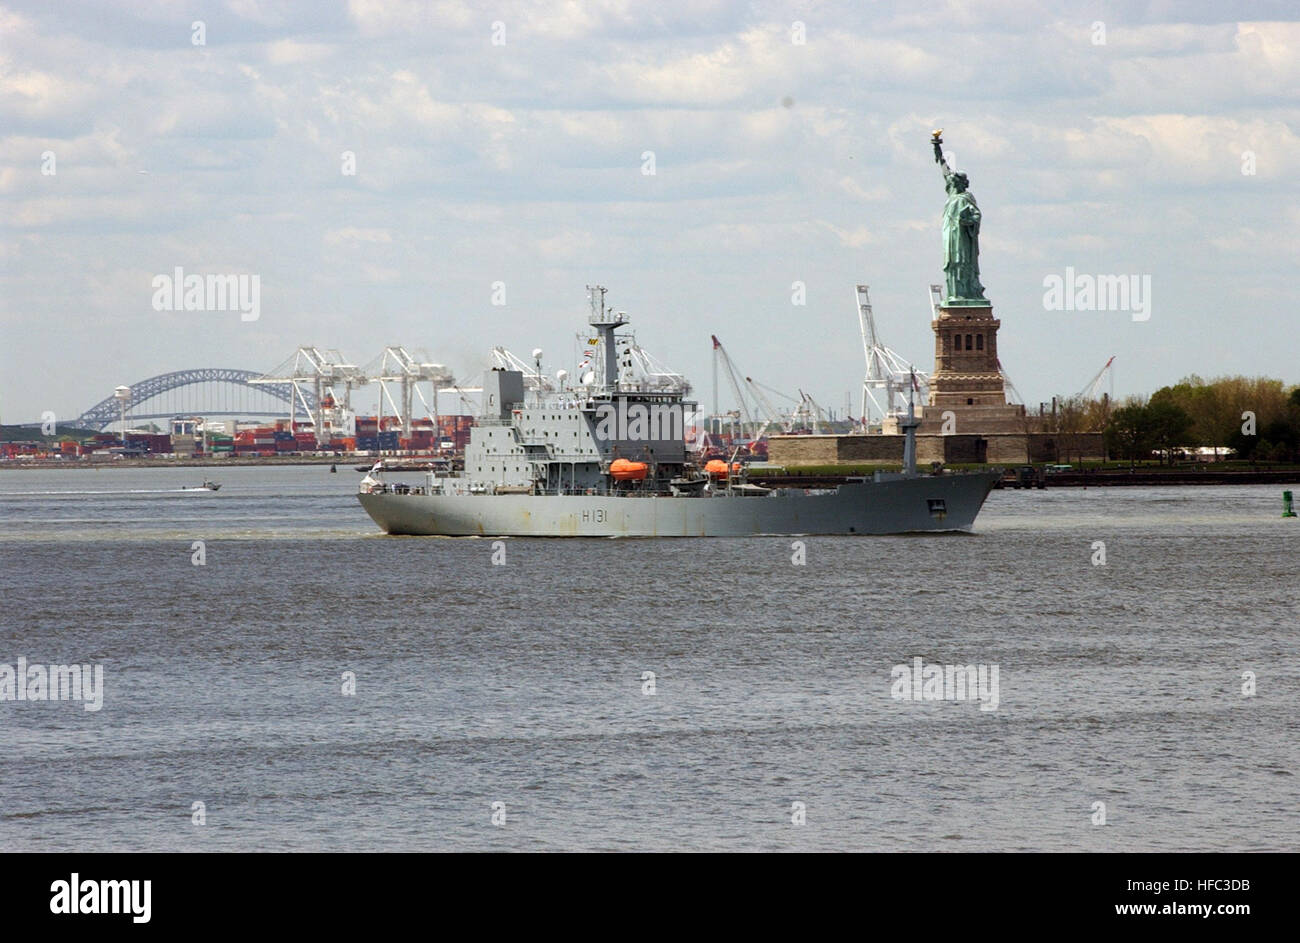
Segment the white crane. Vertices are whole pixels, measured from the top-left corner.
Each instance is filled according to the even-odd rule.
[[[799,389],[800,396],[802,401],[797,410],[796,415],[809,421],[813,434],[818,434],[821,424],[828,424],[828,419],[822,407],[809,395]]]
[[[1008,402],[1015,403],[1024,403],[1023,398],[1009,376],[999,359],[997,363],[998,369],[1004,383]]]
[[[466,414],[476,416],[480,414],[481,409],[480,404],[471,399],[469,394],[482,394],[482,388],[461,386],[453,381],[452,385],[442,388],[439,392],[456,394],[463,408],[467,411]]]
[[[378,357],[364,368],[365,375],[380,384],[377,417],[381,428],[385,399],[401,423],[402,435],[410,437],[414,415],[413,397],[418,397],[424,407],[425,414],[437,424],[437,395],[439,387],[453,382],[453,375],[441,364],[430,362],[428,356],[422,352],[418,358],[401,346],[388,346]],[[431,385],[433,400],[431,404],[419,387],[423,381]],[[390,383],[397,385],[398,399],[394,398],[389,388]]]
[[[750,377],[746,377],[745,381],[756,401],[764,412],[764,424],[754,439],[761,438],[771,424],[778,423],[787,434],[794,427],[791,419],[780,411],[763,392],[762,385]],[[779,391],[773,390],[771,391],[783,396]]]
[[[329,441],[332,432],[342,431],[346,434],[351,408],[350,398],[352,389],[366,385],[369,381],[363,370],[345,360],[337,349],[322,349],[311,346],[298,347],[291,357],[263,376],[249,381],[253,384],[291,384],[293,389],[289,413],[290,429],[294,428],[298,405],[302,406],[304,414],[312,420],[317,443]],[[315,411],[306,395],[307,390],[314,394]],[[342,388],[342,396],[337,395],[336,388]]]
[[[716,386],[717,367],[720,359],[725,370],[728,381],[736,398],[742,420],[753,425],[754,419],[744,396],[737,371],[734,364],[716,335],[711,335],[714,357],[715,392],[714,399],[717,403]]]
[[[1077,395],[1076,398],[1084,401],[1096,400],[1100,391],[1105,377],[1109,374],[1111,379],[1112,391],[1111,399],[1113,399],[1113,377],[1112,364],[1116,356],[1112,355],[1101,369]]]
[[[882,343],[877,334],[872,307],[869,298],[869,286],[860,283],[856,288],[856,298],[866,365],[862,391],[861,422],[866,426],[870,413],[869,402],[878,418],[905,410],[906,404],[904,393],[910,386],[911,365],[897,353]],[[917,381],[923,387],[922,394],[928,394],[928,376],[917,372]],[[879,391],[883,391],[883,396],[878,396]]]
[[[787,415],[773,405],[771,401],[761,390],[762,385],[750,377],[745,377],[745,382],[756,402],[762,410],[764,415],[762,424],[754,434],[751,441],[756,442],[762,439],[774,423],[785,433],[790,433],[794,427],[793,413]],[[765,389],[789,399],[782,393],[769,387]]]
[[[690,393],[691,385],[684,375],[670,369],[647,351],[638,345],[633,338],[626,351],[634,362],[639,373],[640,383],[645,390],[655,392],[673,392]]]
[[[502,346],[494,346],[489,354],[492,367],[522,372],[525,390],[541,393],[555,391],[555,381],[541,370],[538,357],[534,357],[534,364],[525,361]]]

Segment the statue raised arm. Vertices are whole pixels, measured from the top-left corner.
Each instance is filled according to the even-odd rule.
[[[938,129],[932,132],[932,142],[934,150],[935,161],[939,164],[945,180],[951,175],[951,171],[948,166],[942,151],[942,129]]]

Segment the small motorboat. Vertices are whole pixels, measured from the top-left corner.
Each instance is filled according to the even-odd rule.
[[[205,479],[200,487],[201,490],[218,491],[222,485]]]

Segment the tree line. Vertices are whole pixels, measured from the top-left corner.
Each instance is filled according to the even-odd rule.
[[[1057,432],[1063,434],[1103,431],[1108,454],[1132,461],[1148,459],[1153,452],[1172,463],[1180,449],[1202,447],[1234,451],[1237,458],[1253,461],[1300,462],[1300,387],[1287,389],[1281,380],[1235,376],[1205,380],[1194,374],[1171,386],[1162,387],[1149,397],[1131,396],[1116,404],[1073,397],[1057,400]]]

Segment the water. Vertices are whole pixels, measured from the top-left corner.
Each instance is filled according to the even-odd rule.
[[[1281,519],[1279,487],[1116,488],[993,492],[972,536],[807,539],[807,566],[791,565],[791,539],[506,541],[506,565],[492,566],[492,540],[382,537],[354,501],[358,475],[348,466],[222,469],[219,493],[169,491],[201,483],[194,470],[0,471],[0,662],[103,664],[105,695],[98,713],[75,702],[0,702],[0,850],[685,850],[1295,850],[1300,847],[1295,560],[1300,521]],[[920,656],[930,663],[998,665],[1001,701],[994,712],[970,702],[913,702],[890,698],[891,668]],[[1242,696],[1244,671],[1255,672],[1257,696]],[[341,695],[345,671],[356,672],[356,696]],[[805,803],[806,825],[792,824],[793,802]],[[655,672],[655,695],[641,693],[645,671]],[[1096,802],[1105,802],[1106,826],[1092,825]],[[1105,541],[1106,565],[1092,566],[1097,541]],[[202,801],[206,825],[192,825],[193,803]],[[492,825],[493,803],[504,803],[505,825]],[[207,564],[191,563],[201,539]]]

